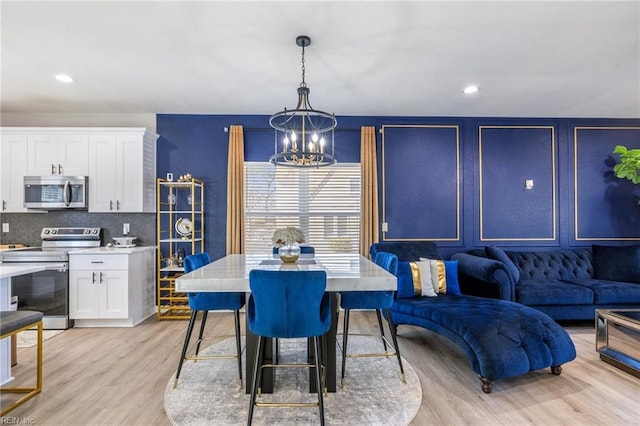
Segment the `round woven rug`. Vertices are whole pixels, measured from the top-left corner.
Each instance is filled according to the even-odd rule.
[[[339,388],[340,378],[337,378],[338,390],[324,398],[325,420],[328,425],[407,425],[414,418],[421,404],[422,392],[418,377],[409,363],[403,357],[403,365],[406,376],[406,383],[402,383],[396,357],[348,358],[346,366],[346,385],[344,389]],[[185,361],[177,388],[173,388],[175,373],[168,381],[164,396],[165,411],[173,425],[209,425],[213,424],[246,425],[250,396],[238,387],[237,360],[202,360],[197,362]],[[317,402],[317,395],[308,393],[309,376],[308,369],[296,368],[276,368],[276,383],[274,394],[263,394],[260,398],[264,401]],[[253,423],[257,425],[294,425],[319,424],[318,408],[269,408],[255,407]],[[306,339],[281,339],[280,344],[281,363],[303,362],[306,357]],[[382,352],[381,342],[369,337],[352,336],[349,342],[349,353]],[[233,339],[226,339],[201,351],[201,354],[223,353],[230,354],[235,352]],[[341,363],[341,354],[338,348],[338,377]]]

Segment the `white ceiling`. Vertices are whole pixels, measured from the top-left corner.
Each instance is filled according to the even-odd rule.
[[[313,42],[306,50],[306,78],[313,107],[340,115],[560,117],[640,117],[640,1],[619,2],[518,2],[296,1],[229,2],[215,1],[181,2],[177,1],[41,2],[23,1],[0,2],[1,26],[1,113],[144,113],[267,114],[295,106],[301,75],[301,50],[295,43],[296,35],[308,34]],[[57,73],[68,73],[78,80],[71,86],[53,80]],[[461,92],[467,84],[477,84],[481,90],[472,97]]]

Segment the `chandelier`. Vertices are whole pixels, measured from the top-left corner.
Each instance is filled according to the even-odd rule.
[[[311,106],[309,99],[309,90],[305,81],[305,47],[310,46],[311,40],[308,36],[301,35],[296,38],[296,44],[302,48],[302,80],[297,90],[298,94],[298,103],[294,109],[285,109],[271,116],[269,122],[270,126],[275,129],[274,155],[270,156],[270,162],[276,166],[305,167],[317,167],[333,165],[336,161],[334,154],[334,130],[337,124],[335,115],[315,109]]]

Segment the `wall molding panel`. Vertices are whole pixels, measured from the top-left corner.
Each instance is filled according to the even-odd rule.
[[[389,125],[381,125],[382,143],[381,157],[382,241],[389,241],[427,240],[441,242],[457,242],[461,240],[461,199],[460,126],[454,125],[425,124]]]
[[[616,145],[624,145],[630,148],[640,148],[640,127],[630,126],[574,126],[573,131],[573,222],[574,242],[621,241],[640,241],[640,206],[636,204],[640,198],[640,188],[627,180],[617,178],[613,172],[613,167],[620,159],[612,153]]]
[[[498,125],[479,125],[478,130],[478,158],[479,242],[557,242],[557,147],[555,126],[543,125],[502,126]]]

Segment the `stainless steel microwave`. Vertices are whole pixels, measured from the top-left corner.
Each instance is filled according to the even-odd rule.
[[[24,207],[32,209],[42,209],[46,210],[55,209],[88,209],[88,177],[84,176],[24,176]]]

